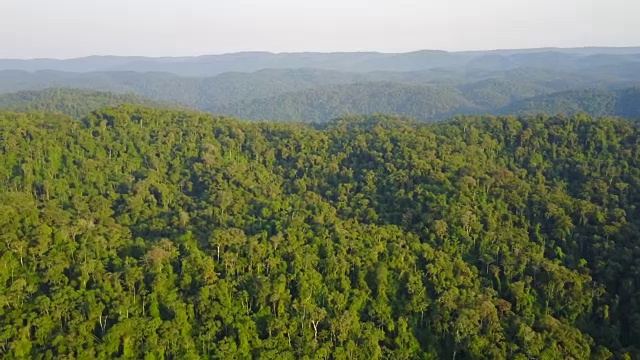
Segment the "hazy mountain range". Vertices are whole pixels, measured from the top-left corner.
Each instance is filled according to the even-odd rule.
[[[640,61],[640,46],[629,48],[577,48],[569,49],[551,48],[510,50],[450,52],[433,50],[427,50],[405,53],[354,52],[350,53],[286,53],[249,52],[191,57],[164,57],[160,58],[142,57],[95,56],[65,60],[47,59],[16,60],[12,59],[0,59],[0,70],[53,70],[79,72],[108,71],[150,71],[165,72],[186,76],[211,76],[232,71],[251,72],[267,68],[312,68],[332,70],[365,72],[385,70],[392,71],[411,71],[438,68],[501,69],[532,66],[569,69],[590,68],[596,66],[608,66],[623,63],[636,63]]]
[[[41,90],[52,88],[69,88],[142,96],[147,101],[164,101],[210,112],[226,114],[248,119],[271,120],[326,121],[345,113],[362,113],[385,112],[406,115],[425,120],[441,119],[456,114],[489,114],[551,112],[573,113],[583,111],[596,115],[636,116],[637,93],[634,89],[640,84],[640,48],[580,48],[576,49],[541,49],[464,52],[422,51],[399,54],[369,53],[285,53],[279,54],[256,52],[176,58],[161,58],[98,56],[66,60],[45,59],[23,60],[0,60],[0,93]]]

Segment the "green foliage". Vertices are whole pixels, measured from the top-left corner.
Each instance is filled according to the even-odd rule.
[[[285,94],[276,97],[237,102],[212,110],[220,113],[233,115],[243,119],[262,120],[271,120],[276,119],[287,121],[325,122],[345,114],[372,113],[393,113],[425,120],[444,117],[456,113],[465,113],[477,111],[477,107],[463,96],[457,89],[446,86],[421,85],[413,84],[402,84],[390,82],[371,82],[320,88]]]
[[[610,90],[588,89],[554,92],[553,88],[527,81],[510,81],[494,79],[460,84],[456,87],[442,84],[406,84],[394,82],[372,82],[317,88],[284,94],[272,97],[246,100],[207,109],[211,111],[253,120],[275,120],[318,122],[325,122],[349,113],[391,113],[427,121],[444,119],[457,114],[515,114],[530,115],[539,113],[572,115],[583,113],[596,117],[609,116],[618,116],[635,119],[640,118],[640,112],[637,105],[640,101],[640,90],[636,87],[623,90]]]
[[[126,103],[140,105],[159,107],[177,107],[158,101],[144,98],[134,94],[118,94],[85,90],[73,89],[48,89],[40,91],[28,91],[6,94],[0,94],[0,108],[10,109],[16,111],[24,111],[35,110],[60,113],[76,117],[80,117],[92,111],[104,108],[110,106],[115,106]]]
[[[175,107],[163,102],[244,119],[282,121],[327,122],[349,113],[391,113],[428,121],[445,119],[457,114],[534,114],[541,113],[570,115],[584,113],[593,116],[619,116],[638,119],[640,113],[636,105],[640,99],[637,86],[640,81],[640,72],[627,73],[624,63],[619,65],[620,74],[606,67],[588,71],[581,67],[574,72],[560,67],[523,67],[494,55],[476,59],[470,68],[433,68],[410,71],[377,71],[363,72],[326,70],[323,63],[315,64],[320,68],[300,68],[264,69],[253,72],[227,72],[211,76],[189,77],[160,72],[113,71],[80,73],[53,71],[22,72],[18,71],[0,71],[0,92],[24,91],[14,94],[0,95],[0,107],[22,110],[36,109],[59,112],[79,116],[102,107],[130,103],[159,107]],[[52,89],[41,92],[34,91],[50,88],[69,88],[111,92],[116,94],[94,93],[89,91]],[[531,54],[532,58],[545,60],[548,56]],[[447,53],[436,53],[432,56],[447,58]],[[415,53],[416,58],[429,54]],[[529,64],[524,56],[519,61]],[[497,60],[497,68],[489,64]],[[240,71],[243,67],[241,61],[237,66]],[[407,64],[415,64],[412,57]]]
[[[637,252],[640,191],[640,135],[634,123],[612,118],[566,117],[460,117],[438,124],[425,124],[390,116],[350,116],[318,127],[279,123],[246,123],[194,112],[170,111],[127,105],[93,112],[81,120],[46,113],[0,114],[0,358],[286,359],[440,359],[600,359],[638,356],[639,322]]]
[[[507,113],[512,113],[531,114],[540,113],[574,115],[578,113],[584,113],[589,115],[598,117],[605,116],[618,116],[636,119],[640,118],[640,112],[637,105],[640,100],[640,88],[634,87],[628,89],[613,91],[589,89],[577,90],[573,90],[545,95],[517,102],[509,106],[503,111]]]

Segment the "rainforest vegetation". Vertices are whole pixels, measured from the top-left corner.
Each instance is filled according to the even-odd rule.
[[[438,123],[424,123],[391,115],[347,116],[322,124],[248,122],[196,112],[124,105],[94,111],[79,117],[47,112],[0,112],[0,358],[19,359],[625,359],[640,357],[640,133],[635,122],[608,117],[568,116],[460,116]]]

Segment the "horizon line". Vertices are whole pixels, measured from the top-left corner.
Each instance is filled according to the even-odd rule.
[[[258,50],[247,50],[232,52],[210,53],[205,53],[198,55],[175,55],[165,56],[131,55],[96,54],[72,57],[30,57],[20,58],[2,57],[0,60],[9,61],[63,61],[105,57],[130,58],[163,59],[174,59],[197,58],[211,56],[222,56],[231,55],[254,54],[285,55],[294,54],[369,54],[398,55],[425,52],[456,53],[491,52],[512,51],[553,50],[577,50],[600,49],[638,49],[640,52],[640,45],[616,46],[606,46],[590,45],[588,46],[576,46],[572,47],[552,46],[537,47],[511,48],[478,49],[462,50],[454,50],[432,49],[427,48],[409,51],[377,51],[373,50],[337,51],[280,51]]]

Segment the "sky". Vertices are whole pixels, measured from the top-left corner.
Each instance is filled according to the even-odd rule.
[[[640,1],[634,0],[316,0],[0,0],[0,58],[68,58],[95,55],[188,56],[246,51],[297,52],[369,51],[398,52],[431,49],[454,51],[544,47],[618,46],[640,46],[640,26],[636,18],[640,11]]]

